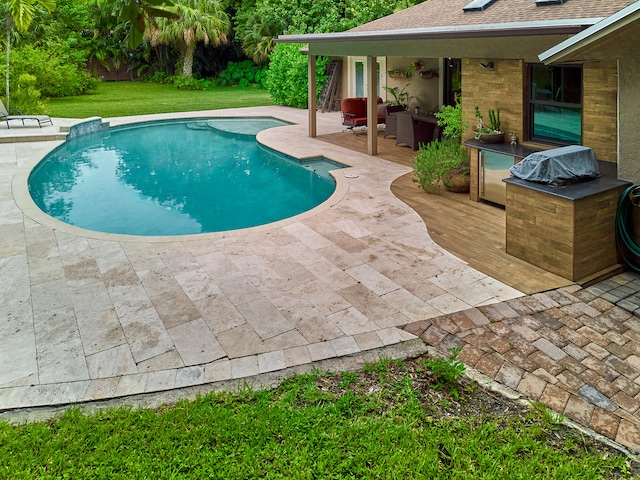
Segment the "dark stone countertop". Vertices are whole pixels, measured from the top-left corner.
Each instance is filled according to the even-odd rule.
[[[511,155],[517,158],[525,158],[527,155],[543,150],[539,148],[534,148],[518,144],[514,146],[509,143],[511,142],[501,143],[484,143],[474,139],[470,139],[464,142],[465,146],[507,155]]]
[[[512,177],[502,180],[506,183],[516,185],[542,193],[560,197],[572,201],[577,200],[618,188],[630,186],[632,182],[617,179],[617,164],[610,162],[598,161],[600,170],[600,176],[596,178],[560,186],[528,181]],[[471,139],[464,142],[465,146],[508,155],[512,155],[516,158],[524,158],[530,154],[544,150],[539,148],[534,148],[518,144],[513,146],[509,143],[488,144],[475,139]]]
[[[616,163],[599,161],[600,171],[600,176],[596,178],[570,184],[557,186],[548,184],[528,181],[513,177],[503,179],[504,183],[515,185],[535,191],[563,198],[568,200],[573,201],[595,195],[615,189],[632,185],[632,183],[627,181],[616,178]]]

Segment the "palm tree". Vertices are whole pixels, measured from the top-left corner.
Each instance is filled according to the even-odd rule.
[[[255,63],[262,63],[266,61],[274,49],[274,38],[283,32],[285,27],[284,23],[272,18],[265,19],[258,12],[252,12],[247,19],[240,17],[240,19],[243,23],[243,27],[236,25],[236,38],[240,38],[242,44],[242,48],[246,55],[250,57]]]
[[[6,66],[5,75],[6,97],[6,108],[10,109],[10,83],[9,79],[10,57],[10,51],[11,33],[14,27],[17,31],[22,32],[26,31],[29,27],[34,17],[37,5],[43,6],[49,13],[55,9],[55,0],[7,0],[8,13],[6,20]]]
[[[182,64],[182,76],[191,77],[193,69],[193,56],[198,41],[202,41],[207,45],[211,43],[216,46],[227,42],[227,34],[230,28],[230,20],[219,0],[175,0],[173,6],[166,8],[178,15],[179,19],[158,18],[155,24],[146,30],[145,34],[153,46],[160,44],[177,45],[179,52],[180,60]]]

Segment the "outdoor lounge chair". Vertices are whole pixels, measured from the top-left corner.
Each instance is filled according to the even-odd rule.
[[[0,99],[0,121],[6,121],[8,130],[10,127],[10,120],[20,120],[24,127],[25,123],[25,120],[32,120],[37,121],[40,128],[44,125],[48,124],[53,125],[52,121],[50,117],[46,115],[24,115],[19,111],[19,115],[10,115],[5,106],[3,102]]]

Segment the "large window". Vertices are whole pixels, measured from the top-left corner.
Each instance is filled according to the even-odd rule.
[[[530,114],[529,129],[529,137],[534,140],[558,144],[581,144],[582,138],[582,66],[558,66],[530,65],[530,80],[529,110]]]

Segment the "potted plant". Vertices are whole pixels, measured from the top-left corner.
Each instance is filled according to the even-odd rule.
[[[484,119],[482,114],[479,110],[479,106],[475,106],[475,115],[477,123],[475,131],[475,138],[484,143],[499,143],[503,141],[503,133],[500,129],[501,124],[500,117],[500,109],[494,110],[489,110],[489,123],[488,125],[484,123]]]
[[[388,102],[391,105],[402,105],[406,109],[409,102],[411,98],[409,94],[406,90],[410,84],[407,84],[402,87],[394,87],[384,86],[385,91],[390,94],[394,99]]]
[[[414,172],[413,181],[419,184],[427,192],[434,192],[443,184],[449,191],[462,192],[469,191],[470,178],[469,173],[469,152],[462,144],[462,135],[466,127],[463,121],[463,114],[460,103],[458,101],[455,106],[443,106],[441,110],[435,113],[438,123],[443,129],[443,140],[436,140],[421,146],[414,160]]]

